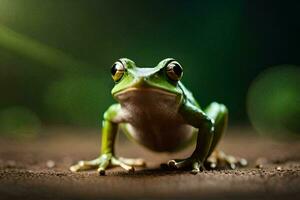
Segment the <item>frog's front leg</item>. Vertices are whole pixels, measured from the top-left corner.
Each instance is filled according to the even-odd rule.
[[[130,172],[134,172],[134,166],[144,166],[145,162],[141,159],[128,159],[120,157],[115,156],[114,148],[115,140],[118,129],[119,123],[122,121],[119,115],[121,111],[121,107],[119,104],[115,104],[110,106],[108,110],[105,112],[102,127],[102,136],[101,155],[97,158],[93,160],[87,161],[79,161],[77,164],[70,167],[70,170],[74,172],[88,170],[93,169],[97,169],[100,175],[104,175],[107,168],[111,166],[119,166]]]
[[[169,167],[178,169],[181,168],[188,168],[192,169],[192,173],[197,173],[204,168],[204,163],[209,153],[213,139],[214,129],[214,123],[213,119],[209,118],[202,110],[189,102],[185,102],[187,103],[183,104],[179,111],[185,121],[189,124],[199,129],[198,131],[196,147],[194,151],[190,157],[186,159],[178,160],[170,160],[168,163]]]
[[[209,156],[206,161],[206,166],[211,169],[223,167],[227,164],[231,169],[235,169],[238,166],[246,166],[247,164],[247,160],[243,158],[234,157],[234,156],[226,154],[222,151],[218,150],[216,150],[216,147],[225,131],[226,127],[227,127],[228,115],[228,111],[225,105],[214,102],[213,101],[205,110],[205,112],[207,116],[214,120],[214,127],[215,127],[213,140],[211,146],[209,153]]]

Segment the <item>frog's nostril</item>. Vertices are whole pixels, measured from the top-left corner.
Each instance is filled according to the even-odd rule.
[[[141,77],[143,76],[139,77],[138,77],[136,81],[136,86],[141,87],[145,86],[147,83],[146,83],[148,78],[146,77]]]

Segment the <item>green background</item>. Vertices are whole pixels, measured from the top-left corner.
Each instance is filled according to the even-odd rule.
[[[203,108],[212,101],[222,102],[229,107],[232,124],[247,124],[247,94],[252,82],[263,70],[279,65],[287,64],[295,66],[299,65],[299,39],[300,27],[299,16],[300,4],[295,1],[199,1],[102,1],[80,0],[0,0],[0,87],[1,91],[0,108],[0,126],[4,131],[24,126],[34,130],[42,124],[66,124],[78,126],[99,127],[103,111],[114,101],[109,93],[114,84],[110,76],[110,67],[117,58],[127,57],[135,61],[140,66],[153,67],[161,60],[167,57],[176,58],[184,68],[183,82],[193,92]]]

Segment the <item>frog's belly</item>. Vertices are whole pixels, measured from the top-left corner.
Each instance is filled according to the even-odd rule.
[[[140,127],[136,127],[130,124],[126,124],[124,127],[127,134],[136,141],[151,150],[161,152],[173,152],[179,149],[187,144],[191,141],[193,133],[193,127],[186,125],[177,125],[172,127],[170,126],[163,126],[153,125],[147,128]]]
[[[153,91],[153,89],[139,90],[130,91],[118,96],[118,99],[122,108],[121,114],[125,123],[123,127],[126,133],[137,142],[154,151],[175,151],[181,146],[187,143],[192,137],[194,128],[191,126],[186,124],[182,118],[178,113],[178,109],[181,101],[176,95],[171,94],[161,91]]]

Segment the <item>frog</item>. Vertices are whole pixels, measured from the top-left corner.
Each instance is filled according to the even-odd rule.
[[[184,149],[192,144],[196,144],[194,150],[188,158],[170,160],[163,165],[173,170],[187,170],[194,174],[196,174],[204,170],[208,167],[212,169],[216,168],[224,163],[234,169],[238,166],[247,166],[247,161],[243,158],[238,158],[226,154],[216,148],[224,133],[227,127],[228,119],[228,109],[224,104],[213,102],[203,110],[192,94],[184,85],[181,81],[183,74],[183,67],[178,61],[172,58],[166,58],[161,61],[154,67],[138,67],[135,62],[127,58],[120,58],[111,67],[111,75],[115,85],[111,91],[112,96],[117,102],[108,107],[103,116],[102,129],[101,151],[99,156],[95,159],[86,161],[80,161],[69,168],[73,172],[96,169],[100,175],[105,175],[107,169],[111,167],[118,166],[124,169],[128,172],[134,172],[136,167],[144,167],[146,164],[144,159],[138,158],[131,158],[117,157],[115,153],[115,144],[117,133],[121,131],[132,140],[155,152],[166,152],[173,153]]]

